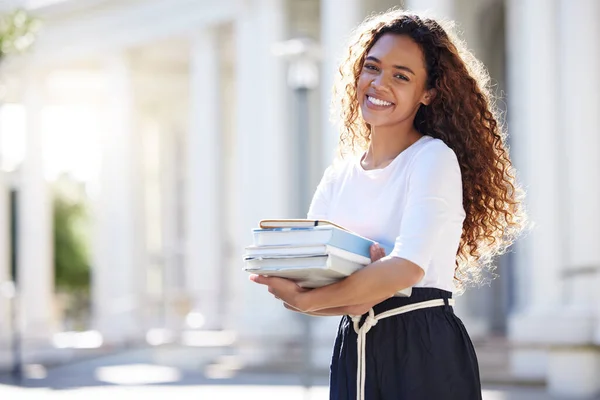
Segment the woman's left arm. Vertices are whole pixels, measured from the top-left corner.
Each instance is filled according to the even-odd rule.
[[[307,291],[297,287],[295,283],[286,279],[271,277],[266,277],[254,275],[251,279],[257,283],[267,285],[272,294],[299,311],[307,313],[342,307],[350,307],[348,314],[362,314],[361,310],[367,310],[383,300],[393,296],[397,291],[414,285],[422,279],[424,272],[419,266],[407,260],[395,257],[385,257],[363,268],[344,279],[333,284]]]

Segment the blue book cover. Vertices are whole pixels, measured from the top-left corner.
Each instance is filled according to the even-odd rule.
[[[255,245],[283,245],[324,244],[344,250],[370,258],[370,246],[377,242],[349,231],[330,225],[325,226],[303,227],[259,228],[253,229],[253,233],[255,240]],[[388,256],[394,247],[384,243],[379,243]]]

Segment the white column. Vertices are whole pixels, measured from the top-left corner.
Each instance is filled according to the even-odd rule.
[[[252,363],[266,362],[270,359],[282,356],[282,340],[295,336],[300,330],[292,315],[261,286],[248,281],[247,274],[241,271],[243,247],[252,243],[251,229],[257,227],[260,218],[286,217],[290,214],[289,183],[289,170],[286,152],[290,151],[287,141],[293,126],[288,126],[286,115],[287,106],[285,96],[286,85],[284,61],[274,56],[271,50],[274,44],[284,39],[284,25],[285,17],[283,0],[242,1],[235,24],[237,104],[237,154],[238,166],[237,220],[240,224],[237,249],[239,260],[233,276],[238,279],[235,291],[238,295],[235,301],[237,308],[236,328],[241,336],[240,341],[251,346],[238,349],[246,361]],[[250,352],[252,344],[256,348]]]
[[[0,126],[0,343],[5,343],[9,333],[9,297],[7,283],[10,279],[10,226],[9,203],[9,187],[6,174],[2,169],[2,161],[1,156],[3,151],[2,146],[2,132]]]
[[[507,31],[508,61],[508,124],[512,145],[512,156],[527,193],[527,204],[530,217],[535,224],[531,233],[517,243],[516,265],[517,283],[517,311],[509,318],[509,338],[518,345],[511,355],[511,367],[514,374],[521,378],[540,379],[546,376],[546,352],[541,349],[540,342],[544,341],[545,332],[555,330],[556,326],[551,323],[551,318],[562,297],[560,278],[561,268],[564,261],[564,245],[561,239],[560,202],[563,185],[561,181],[560,139],[557,84],[549,84],[558,80],[558,55],[556,51],[556,11],[552,3],[544,0],[510,0],[507,5],[508,24]]]
[[[600,235],[600,153],[600,76],[600,28],[596,21],[600,13],[600,3],[594,0],[560,0],[558,14],[560,18],[557,24],[560,34],[559,43],[560,55],[560,106],[562,121],[560,126],[562,151],[566,156],[559,162],[566,172],[566,181],[562,188],[564,203],[564,240],[566,244],[566,264],[564,272],[564,304],[562,309],[556,313],[553,326],[560,327],[552,330],[549,358],[548,384],[550,393],[557,396],[591,396],[600,393],[600,352],[592,344],[599,344],[600,298],[598,287],[600,280],[600,247],[597,242]]]
[[[24,102],[26,114],[26,153],[20,171],[18,202],[18,283],[20,294],[21,317],[25,337],[40,340],[47,340],[54,329],[54,292],[51,196],[49,188],[44,176],[43,142],[42,129],[42,113],[44,102],[45,81],[33,71],[26,74],[26,81]]]
[[[94,214],[96,234],[95,238],[93,270],[93,298],[95,326],[103,335],[105,342],[116,343],[139,337],[140,332],[139,321],[136,316],[139,307],[138,292],[139,278],[136,274],[138,263],[136,245],[136,217],[140,209],[136,205],[136,146],[133,141],[134,131],[134,122],[133,87],[130,67],[125,55],[110,55],[107,60],[108,92],[107,124],[102,139],[102,165],[98,197]]]
[[[9,354],[9,348],[12,330],[11,323],[10,304],[13,293],[13,286],[9,285],[10,275],[10,265],[9,260],[10,256],[9,247],[9,232],[10,224],[8,210],[9,203],[8,200],[8,189],[6,183],[6,178],[3,171],[0,170],[0,345],[4,349],[0,351],[0,370],[7,370],[11,365],[11,358]]]
[[[339,133],[330,120],[330,109],[332,98],[332,90],[343,52],[353,29],[362,21],[362,0],[321,0],[321,30],[322,62],[320,85],[322,106],[321,115],[321,132],[323,143],[323,168],[332,163],[337,146]]]
[[[566,161],[567,184],[564,188],[566,230],[569,234],[564,237],[567,243],[567,264],[565,280],[567,284],[566,302],[569,306],[581,309],[591,310],[593,303],[599,301],[600,297],[595,296],[598,281],[594,282],[593,277],[600,272],[600,247],[597,242],[600,237],[600,146],[600,78],[597,73],[600,69],[600,28],[595,21],[600,14],[600,2],[593,0],[581,0],[569,1],[561,0],[559,13],[561,22],[558,26],[561,34],[559,42],[561,67],[560,108],[564,117],[561,126],[563,150],[568,155],[562,161]]]
[[[405,0],[405,8],[412,11],[420,12],[425,11],[432,14],[432,16],[441,18],[452,19],[456,18],[455,1],[453,0]]]
[[[193,293],[188,293],[185,289],[194,283],[182,268],[182,254],[185,250],[181,237],[181,224],[188,224],[188,214],[181,220],[179,207],[183,206],[178,188],[181,184],[178,180],[179,167],[176,152],[177,140],[182,131],[186,129],[185,117],[176,118],[163,110],[162,115],[151,115],[155,119],[153,129],[144,129],[145,157],[155,158],[146,162],[154,164],[156,168],[151,179],[147,179],[145,196],[148,200],[152,196],[160,200],[153,204],[149,201],[146,205],[148,212],[153,206],[158,214],[154,219],[147,213],[148,222],[155,225],[155,232],[147,237],[148,243],[153,243],[153,249],[151,254],[160,254],[162,261],[162,271],[161,278],[163,311],[162,320],[162,327],[168,330],[176,332],[182,329],[190,305],[189,301],[193,299]],[[163,84],[173,85],[173,81],[164,80]],[[182,128],[176,128],[176,123],[182,124]],[[154,151],[157,156],[150,156]],[[187,225],[182,228],[187,229]]]
[[[187,287],[192,300],[193,313],[201,314],[204,320],[203,329],[215,329],[221,326],[219,299],[221,270],[224,266],[222,257],[223,237],[221,228],[223,211],[221,194],[222,190],[221,129],[219,122],[221,115],[220,62],[217,33],[216,28],[208,28],[192,34],[190,52],[190,89],[189,126],[187,138],[187,171],[186,186],[187,190],[186,209],[186,257],[185,262]],[[271,94],[264,90],[260,95],[257,91],[254,102],[260,102]],[[242,108],[250,105],[242,103]]]

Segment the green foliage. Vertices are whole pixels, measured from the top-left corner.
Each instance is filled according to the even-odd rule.
[[[9,13],[0,15],[0,60],[7,55],[21,53],[27,50],[34,42],[37,33],[41,25],[39,20],[29,15],[23,10],[17,10]]]
[[[55,190],[53,205],[54,229],[54,253],[55,283],[58,289],[69,292],[82,291],[88,291],[90,283],[90,266],[87,236],[87,215],[84,201],[77,197],[67,195],[65,191],[60,189]]]

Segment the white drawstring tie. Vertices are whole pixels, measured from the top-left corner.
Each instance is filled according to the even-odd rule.
[[[375,315],[373,308],[370,309],[366,318],[362,326],[359,326],[363,315],[354,316],[350,316],[352,320],[354,329],[357,335],[357,400],[365,400],[366,361],[366,336],[370,329],[376,325],[378,321],[389,317],[421,309],[447,305],[444,299],[435,299],[407,305],[397,308]],[[448,305],[453,306],[455,302],[454,299],[448,299]]]

